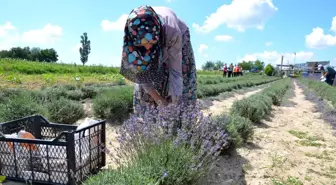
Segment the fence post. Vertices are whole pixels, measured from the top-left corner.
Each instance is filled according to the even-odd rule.
[[[283,78],[282,70],[283,60],[283,54],[281,57],[281,66],[280,70],[281,78]]]

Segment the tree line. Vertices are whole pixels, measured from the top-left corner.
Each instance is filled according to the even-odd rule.
[[[34,47],[30,48],[29,46],[25,47],[12,47],[11,49],[7,50],[0,50],[0,58],[6,58],[21,59],[30,61],[49,62],[57,62],[58,60],[58,55],[57,51],[53,48],[47,49],[42,49],[38,47]],[[91,51],[90,40],[88,40],[88,37],[86,32],[84,32],[80,37],[80,42],[82,46],[79,49],[80,56],[80,60],[84,66],[87,61],[88,61],[88,57]]]
[[[265,66],[265,63],[263,61],[258,60],[254,61],[243,61],[237,64],[241,66],[243,70],[250,70],[252,69],[263,70]],[[221,70],[223,68],[224,64],[224,62],[219,60],[215,62],[213,61],[206,61],[206,62],[202,67],[203,70]],[[225,63],[229,66],[231,63],[229,62],[227,63]]]
[[[0,58],[7,58],[20,59],[32,61],[49,62],[56,62],[58,59],[58,55],[56,50],[52,48],[48,49],[42,49],[38,47],[33,47],[31,48],[27,46],[28,47],[14,47],[8,50],[1,50],[0,53]]]

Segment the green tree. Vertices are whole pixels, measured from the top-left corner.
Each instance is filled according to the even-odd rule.
[[[91,49],[90,44],[90,40],[88,40],[88,37],[86,31],[81,37],[81,41],[80,41],[82,45],[83,46],[79,48],[80,55],[80,59],[83,65],[85,65],[86,62],[87,64],[89,54],[90,54]]]
[[[14,47],[9,50],[4,50],[0,51],[0,58],[11,58],[22,59],[31,61],[50,62],[56,62],[58,59],[58,55],[55,49],[51,48],[52,49],[45,49],[41,50],[40,48],[36,47],[31,48],[29,47],[23,47],[25,48],[18,47]]]
[[[243,70],[251,70],[253,66],[253,62],[251,61],[245,62],[247,61],[244,61],[238,64],[242,67]]]
[[[214,70],[219,70],[224,66],[224,62],[223,62],[219,60],[217,61],[216,61],[215,65]]]
[[[35,61],[42,61],[41,53],[41,49],[37,47],[33,47],[32,49],[31,47],[30,54],[30,60]]]
[[[6,50],[2,50],[1,52],[0,50],[0,58],[11,58],[11,51]]]
[[[206,61],[206,62],[202,67],[203,70],[214,70],[215,66],[215,63],[211,61]]]
[[[52,48],[50,49],[44,49],[40,51],[40,59],[45,62],[56,62],[58,59],[58,55],[56,51]]]
[[[22,47],[14,47],[10,49],[10,58],[25,59],[29,60],[30,52],[30,48],[28,47],[20,48]]]
[[[275,68],[270,64],[268,64],[265,68],[264,73],[265,71],[265,74],[269,76],[273,76],[275,71]]]
[[[259,70],[263,70],[265,65],[264,62],[260,61],[261,60],[256,60],[254,63],[254,67],[258,69]]]

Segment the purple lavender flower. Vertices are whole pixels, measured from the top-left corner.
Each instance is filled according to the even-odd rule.
[[[165,178],[169,177],[168,176],[168,174],[164,169],[162,177]]]
[[[122,127],[118,130],[119,136],[118,140],[120,144],[117,155],[112,155],[118,157],[118,160],[124,158],[125,160],[142,149],[145,145],[156,145],[168,141],[172,141],[175,146],[180,147],[188,147],[194,152],[194,163],[189,169],[197,169],[214,161],[222,149],[227,147],[229,136],[223,129],[215,124],[210,116],[205,116],[201,111],[199,105],[181,105],[169,105],[164,108],[156,108],[152,106],[147,106],[144,112],[142,108],[136,108],[137,112],[141,112],[143,114],[132,114],[129,119],[125,121]],[[169,175],[164,170],[164,176]]]

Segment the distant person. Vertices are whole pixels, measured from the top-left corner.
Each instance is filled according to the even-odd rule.
[[[321,76],[323,76],[324,68],[325,67],[321,64],[319,64],[317,68],[317,70],[318,70],[321,72]]]
[[[237,70],[236,65],[234,65],[233,70],[233,76],[236,77],[237,75]]]
[[[326,69],[324,70],[323,71],[323,78],[324,76],[326,80],[324,81],[328,84],[332,86],[334,82],[336,74],[336,72],[332,67],[328,66],[324,68]],[[321,67],[319,67],[318,70],[321,70],[323,66]]]
[[[240,76],[240,66],[238,65],[237,64],[236,69],[237,76]]]
[[[196,68],[193,49],[191,44],[190,37],[189,28],[170,8],[164,7],[152,7],[146,5],[133,9],[130,13],[127,19],[124,30],[124,38],[120,73],[127,79],[135,83],[134,98],[134,106],[140,105],[144,109],[148,104],[157,106],[161,105],[165,106],[169,103],[178,103],[182,98],[190,103],[196,101],[197,95],[197,87]]]
[[[229,78],[232,77],[233,66],[232,62],[228,68],[228,76]]]
[[[239,65],[240,72],[240,76],[243,76],[243,69],[241,65]]]
[[[223,69],[223,77],[226,77],[228,68],[226,63],[225,62]]]

